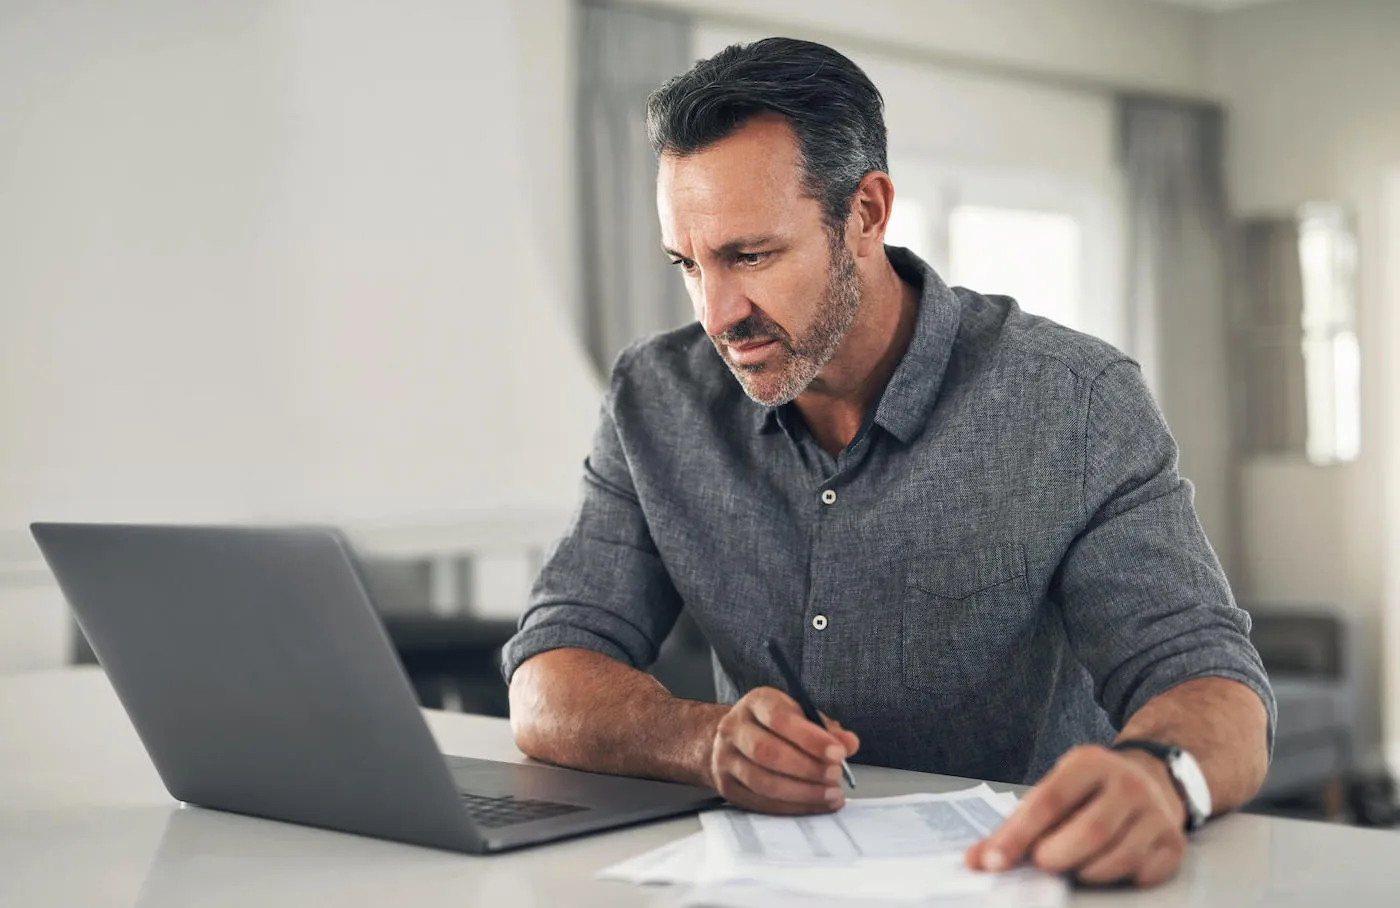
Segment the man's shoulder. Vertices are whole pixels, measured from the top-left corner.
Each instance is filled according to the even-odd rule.
[[[615,400],[637,403],[644,399],[649,408],[672,408],[695,400],[711,400],[733,390],[737,385],[700,324],[693,322],[680,328],[650,335],[631,344],[620,353],[612,369],[611,392]]]
[[[964,330],[960,338],[971,354],[1014,368],[1019,365],[1043,374],[1046,370],[1067,372],[1082,381],[1091,382],[1109,366],[1116,363],[1133,363],[1132,359],[1107,341],[1071,328],[1050,319],[1028,313],[1009,297],[979,294],[958,287],[964,314]]]
[[[699,322],[692,322],[682,327],[649,335],[630,344],[617,357],[612,372],[614,384],[643,380],[649,383],[673,378],[688,381],[714,382],[728,374]]]

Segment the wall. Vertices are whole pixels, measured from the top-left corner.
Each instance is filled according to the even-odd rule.
[[[195,5],[145,0],[116,9],[94,0],[10,3],[0,13],[0,312],[0,637],[8,641],[0,667],[56,662],[67,648],[67,621],[23,528],[32,519],[273,520],[304,516],[380,527],[534,513],[547,525],[572,503],[598,388],[559,314],[575,311],[578,291],[573,143],[573,2],[566,0],[383,4],[273,1]],[[1051,15],[1003,0],[973,4],[887,0],[878,7],[784,2],[765,6],[765,17],[988,64],[1188,92],[1198,88],[1195,13],[1102,0],[1069,0]],[[1071,153],[1081,134],[1067,123],[1038,137]],[[752,5],[728,1],[703,7],[708,16],[745,18]]]
[[[566,0],[385,5],[275,0],[197,5],[141,0],[118,11],[94,0],[10,3],[0,13],[0,300],[0,569],[27,591],[0,594],[0,629],[39,629],[57,654],[67,628],[49,590],[31,590],[43,570],[3,567],[34,557],[22,525],[31,518],[270,520],[299,515],[372,524],[442,522],[533,508],[546,524],[571,504],[598,388],[560,317],[577,303],[572,104],[573,3]],[[1202,75],[1204,16],[1192,10],[1118,0],[1059,0],[1052,7],[1009,0],[874,0],[868,3],[655,0],[654,5],[694,12],[710,25],[852,40],[894,56],[880,77],[895,109],[929,104],[898,72],[937,58],[965,66],[944,116],[982,127],[956,137],[934,116],[906,143],[920,152],[1032,156],[1089,166],[1108,150],[1076,123],[1106,124],[1104,97],[1032,85],[1047,78],[1075,88],[1118,85],[1196,96],[1211,89]],[[981,116],[1008,93],[1028,99],[1026,120]]]
[[[576,283],[571,192],[568,60],[570,6],[563,0],[458,3],[282,2],[192,4],[155,0],[117,6],[89,2],[8,4],[0,13],[0,339],[0,558],[0,638],[43,637],[0,654],[11,668],[54,661],[64,651],[66,626],[54,592],[41,586],[23,525],[31,519],[214,520],[330,519],[354,525],[443,522],[501,511],[559,516],[572,506],[599,391],[564,318]]]
[[[1206,18],[1201,12],[1162,4],[1119,0],[1058,0],[1034,3],[1017,0],[869,0],[857,4],[838,0],[769,0],[759,5],[746,0],[653,0],[647,5],[667,7],[693,13],[700,21],[799,37],[857,45],[863,42],[895,51],[906,50],[980,68],[1022,73],[1031,81],[1042,82],[1056,78],[1117,88],[1127,87],[1193,96],[1202,93],[1202,42]]]
[[[1400,49],[1400,5],[1362,0],[1302,0],[1219,15],[1208,34],[1207,75],[1209,89],[1223,98],[1230,112],[1230,178],[1236,209],[1243,214],[1284,211],[1309,200],[1342,200],[1357,213],[1361,247],[1362,455],[1354,464],[1326,469],[1288,461],[1247,465],[1243,476],[1244,584],[1250,597],[1270,603],[1335,602],[1358,618],[1366,681],[1365,742],[1373,755],[1382,736],[1381,691],[1385,690],[1385,739],[1400,741],[1400,678],[1383,684],[1385,627],[1400,611],[1400,602],[1387,597],[1387,549],[1400,527],[1396,514],[1387,515],[1382,488],[1395,483],[1400,448],[1387,435],[1395,394],[1385,370],[1400,339],[1400,304],[1385,283],[1384,177],[1388,168],[1400,167],[1400,78],[1394,56]]]
[[[1393,771],[1400,775],[1400,657],[1400,557],[1400,449],[1400,421],[1393,409],[1395,401],[1400,401],[1400,365],[1390,356],[1380,363],[1382,374],[1381,400],[1393,402],[1382,417],[1384,428],[1383,450],[1388,452],[1388,461],[1382,469],[1385,509],[1384,516],[1382,560],[1383,583],[1382,688],[1386,695],[1382,720],[1388,759]],[[1391,350],[1400,348],[1400,282],[1400,163],[1389,170],[1386,181],[1381,248],[1384,322]]]

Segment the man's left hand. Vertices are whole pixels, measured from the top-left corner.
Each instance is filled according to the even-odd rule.
[[[1154,886],[1174,876],[1186,852],[1185,808],[1162,761],[1139,751],[1116,752],[1100,746],[1083,746],[1067,752],[1041,782],[1027,793],[1014,813],[990,836],[967,851],[966,860],[969,868],[992,871],[1011,869],[1027,859],[1046,872],[1072,874],[1077,881],[1093,884],[1130,882],[1143,887]]]

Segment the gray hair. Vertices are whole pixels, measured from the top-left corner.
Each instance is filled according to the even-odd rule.
[[[888,171],[882,95],[862,70],[849,59],[826,45],[776,36],[748,44],[734,44],[664,83],[649,95],[647,106],[647,133],[655,154],[688,155],[699,152],[733,133],[752,117],[771,112],[785,117],[796,135],[801,155],[804,191],[821,204],[825,225],[836,236],[844,229],[852,199],[863,176],[873,171]]]

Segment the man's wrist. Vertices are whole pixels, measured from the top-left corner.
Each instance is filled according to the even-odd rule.
[[[1150,777],[1163,793],[1174,822],[1179,827],[1185,827],[1188,817],[1188,811],[1184,796],[1171,774],[1165,762],[1146,751],[1126,749],[1115,751],[1119,756],[1147,770]]]
[[[686,736],[690,743],[690,757],[688,761],[693,779],[686,780],[693,784],[714,789],[718,788],[713,773],[713,756],[719,723],[728,711],[723,705],[686,701],[680,701],[685,712],[681,727],[686,729]]]

